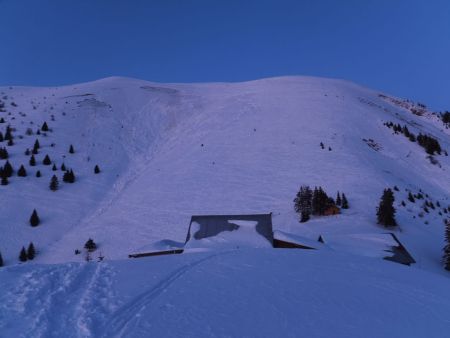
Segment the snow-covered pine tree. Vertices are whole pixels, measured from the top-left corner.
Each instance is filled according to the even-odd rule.
[[[317,186],[314,190],[312,198],[312,214],[315,215],[322,215],[326,212],[325,211],[329,205],[329,198],[325,192],[321,187],[317,188]]]
[[[40,219],[36,210],[37,209],[34,209],[31,216],[29,221],[31,226],[34,227],[38,226],[40,222]]]
[[[27,175],[25,168],[23,165],[21,165],[17,173],[18,176],[21,177],[26,177]]]
[[[44,159],[43,162],[44,165],[49,165],[51,164],[51,160],[48,154],[47,154]]]
[[[11,177],[14,171],[12,166],[8,160],[7,160],[3,168],[4,175],[6,175],[6,177]]]
[[[91,252],[96,250],[97,246],[93,239],[89,238],[87,242],[85,243],[84,248],[88,250],[88,252]]]
[[[22,262],[26,262],[28,258],[27,259],[27,254],[25,249],[23,246],[22,248],[19,255],[19,260]]]
[[[3,175],[1,177],[0,184],[4,186],[8,185],[9,184],[9,180],[8,180],[7,176]]]
[[[294,208],[297,213],[300,213],[300,222],[305,222],[309,220],[311,213],[312,209],[311,205],[312,193],[310,187],[305,185],[306,186],[301,186],[299,191],[296,196],[294,200]]]
[[[50,190],[55,191],[57,191],[59,186],[59,182],[57,176],[55,175],[53,175],[50,182],[49,186]]]
[[[44,132],[48,132],[49,130],[48,126],[46,122],[44,122],[41,128],[42,131]]]
[[[36,161],[34,155],[32,154],[30,158],[29,163],[30,166],[34,166],[36,165]]]
[[[5,148],[0,148],[0,159],[8,159],[9,155],[7,149]]]
[[[387,227],[390,226],[396,226],[397,224],[395,218],[395,213],[396,211],[393,205],[394,201],[395,201],[394,194],[390,188],[385,189],[381,198],[379,205],[377,209],[377,219],[378,223]]]
[[[349,209],[349,204],[347,199],[344,193],[342,193],[342,209]]]
[[[36,253],[34,245],[31,241],[30,243],[27,250],[27,259],[29,260],[33,260],[35,257]]]
[[[74,154],[74,149],[73,145],[70,145],[69,152],[70,154]]]
[[[339,192],[338,190],[336,200],[336,204],[337,206],[341,206],[342,202],[341,197]]]
[[[75,181],[75,176],[73,170],[71,169],[66,171],[63,176],[63,181],[67,183],[74,183]]]

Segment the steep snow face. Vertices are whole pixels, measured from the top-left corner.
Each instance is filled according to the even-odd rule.
[[[15,264],[20,248],[33,240],[38,249],[37,262],[83,261],[82,255],[73,255],[89,237],[94,238],[106,259],[117,259],[168,239],[183,243],[192,214],[236,214],[273,212],[274,228],[316,240],[319,234],[336,247],[353,252],[358,239],[386,232],[375,223],[375,209],[383,188],[397,186],[396,199],[400,227],[396,234],[423,268],[439,270],[443,231],[442,217],[437,209],[419,218],[421,201],[399,205],[406,197],[408,188],[415,194],[421,189],[442,206],[450,205],[449,156],[435,156],[440,164],[431,164],[422,148],[401,135],[396,135],[382,123],[390,121],[407,125],[412,133],[429,133],[438,138],[443,148],[450,150],[447,130],[430,114],[414,115],[407,108],[372,91],[344,81],[304,77],[286,77],[231,84],[158,84],[123,78],[110,78],[80,85],[55,88],[0,88],[6,103],[5,123],[17,128],[14,146],[8,148],[14,168],[29,161],[24,148],[31,148],[37,135],[26,136],[25,130],[47,121],[52,131],[39,137],[42,148],[37,158],[39,167],[26,167],[30,175],[25,178],[13,176],[9,186],[0,186],[2,201],[0,205],[0,249],[7,264]],[[320,185],[332,196],[338,191],[345,192],[351,207],[341,215],[315,219],[300,225],[291,203],[301,184]],[[59,167],[63,163],[74,170],[78,181],[74,184],[62,184],[59,191],[53,192],[47,189],[52,170],[39,164],[47,152]],[[26,221],[36,207],[43,222],[39,227],[31,228]],[[69,144],[75,145],[76,154],[68,154]],[[103,171],[97,175],[92,172],[96,163]],[[44,177],[34,178],[37,169],[42,171]]]
[[[450,297],[448,277],[411,268],[378,259],[346,255],[338,252],[319,250],[269,249],[235,250],[146,258],[138,260],[95,263],[74,263],[51,265],[26,265],[19,267],[7,267],[0,270],[0,333],[6,337],[198,337],[387,337],[448,337]]]

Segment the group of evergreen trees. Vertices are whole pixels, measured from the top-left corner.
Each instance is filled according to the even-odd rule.
[[[428,154],[433,155],[435,152],[440,155],[442,150],[440,145],[437,139],[436,139],[431,136],[427,135],[420,134],[417,136],[417,140],[418,144],[422,146]]]
[[[8,159],[3,167],[0,167],[0,181],[1,185],[6,185],[9,183],[8,178],[12,176],[14,172],[13,168]]]
[[[21,262],[25,262],[28,260],[32,260],[34,259],[36,255],[36,251],[33,243],[31,241],[27,249],[24,248],[26,247],[22,247],[22,248],[19,255],[19,259]]]
[[[441,147],[437,139],[429,135],[425,135],[420,133],[417,137],[411,132],[409,130],[406,125],[402,126],[399,124],[395,124],[392,122],[387,122],[383,124],[395,131],[393,132],[402,134],[406,137],[412,142],[417,142],[422,147],[423,147],[428,154],[433,155],[436,153],[440,155],[442,151]],[[447,155],[447,152],[444,153]]]
[[[389,128],[393,129],[393,131],[397,134],[399,133],[404,135],[406,137],[412,142],[416,142],[416,136],[411,132],[409,130],[405,124],[403,127],[399,124],[394,124],[394,123],[390,121],[383,124]]]
[[[320,187],[315,187],[313,191],[310,187],[305,185],[306,186],[301,186],[294,200],[294,208],[296,212],[300,214],[300,222],[306,222],[310,219],[311,215],[321,216],[325,214],[327,210],[331,207],[340,207],[343,209],[349,209],[348,201],[344,193],[342,193],[342,198],[339,192],[337,194],[336,201],[331,197],[328,196],[324,190]]]
[[[445,240],[446,244],[443,250],[444,251],[443,260],[444,268],[449,271],[450,271],[450,221],[446,219],[445,224]]]
[[[450,112],[448,111],[445,112],[440,114],[441,118],[443,123],[447,125],[450,125]]]

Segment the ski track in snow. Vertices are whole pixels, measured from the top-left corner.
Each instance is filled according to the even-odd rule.
[[[120,308],[112,315],[104,329],[102,337],[120,337],[127,336],[127,332],[132,332],[136,333],[142,318],[142,312],[147,309],[158,296],[167,291],[167,289],[184,275],[192,269],[207,261],[231,252],[233,251],[227,251],[214,254],[185,265],[171,273],[152,288],[142,293]]]
[[[26,328],[20,337],[92,337],[97,321],[104,320],[108,312],[115,308],[113,302],[114,297],[111,293],[111,272],[106,263],[90,263],[86,264],[70,264],[61,269],[56,266],[48,271],[37,269],[24,275],[19,284],[2,299],[3,308],[13,312],[23,321]],[[3,328],[7,327],[8,323],[0,318],[0,334]]]

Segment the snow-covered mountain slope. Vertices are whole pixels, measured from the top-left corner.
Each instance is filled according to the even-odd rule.
[[[155,336],[247,336],[424,337],[446,337],[450,323],[445,315],[450,307],[448,273],[441,268],[441,256],[444,243],[444,221],[450,214],[450,159],[444,152],[450,150],[449,131],[436,116],[420,105],[339,80],[304,77],[283,77],[240,83],[184,84],[162,84],[123,78],[109,78],[85,84],[53,88],[0,87],[0,99],[4,105],[0,130],[4,136],[8,124],[13,130],[14,146],[1,142],[15,171],[23,163],[27,177],[12,176],[6,186],[0,184],[0,249],[6,266],[0,269],[0,336],[72,337],[146,337],[150,331]],[[273,226],[277,236],[316,244],[320,234],[324,240],[317,250],[253,249],[230,250],[228,244],[215,251],[208,242],[207,252],[133,260],[125,259],[129,253],[183,246],[191,215],[268,213],[273,212]],[[292,203],[300,185],[322,186],[333,197],[337,191],[345,192],[351,207],[336,216],[317,217],[300,224]],[[375,209],[384,188],[395,188],[398,228],[386,229],[376,224]],[[385,126],[386,121],[404,125],[414,134],[429,134],[437,139],[444,151],[430,158],[419,144]],[[410,267],[381,260],[393,239],[385,232],[393,231],[417,262]],[[85,254],[75,255],[90,236],[98,245],[93,262],[85,263]],[[38,254],[33,261],[17,265],[20,248],[34,242]],[[36,139],[41,143],[36,166],[30,166],[26,148],[31,150]],[[62,181],[61,164],[75,171],[76,183],[70,184]],[[38,227],[31,227],[28,220],[34,208],[42,221]],[[53,173],[61,180],[58,191],[51,191],[48,184]],[[58,169],[41,164],[47,153]],[[35,133],[46,120],[51,131]],[[408,192],[425,198],[408,201]],[[217,239],[224,242],[238,233],[230,233]],[[100,263],[95,262],[99,253],[106,258]],[[434,205],[424,211],[423,202]],[[95,164],[102,172],[94,174]],[[38,169],[43,177],[34,177]],[[71,143],[76,152],[69,153]]]
[[[325,235],[332,244],[341,235],[385,232],[375,223],[375,207],[384,188],[398,185],[397,202],[406,200],[406,188],[415,193],[421,189],[433,199],[448,207],[450,203],[447,197],[450,190],[449,157],[436,155],[439,165],[432,165],[421,147],[383,125],[387,121],[404,124],[414,133],[425,132],[434,135],[445,149],[450,149],[447,131],[437,119],[426,112],[422,117],[412,114],[406,101],[397,101],[346,81],[304,77],[284,77],[240,83],[186,84],[158,84],[126,78],[109,78],[85,84],[54,88],[2,87],[0,91],[6,112],[0,114],[7,120],[1,127],[4,132],[7,124],[14,128],[15,146],[7,147],[14,170],[24,163],[29,177],[12,177],[8,186],[0,186],[2,201],[0,205],[1,228],[0,249],[7,264],[15,264],[20,247],[33,241],[39,252],[37,262],[61,262],[82,260],[73,254],[90,237],[94,238],[106,259],[121,258],[166,239],[184,242],[190,216],[194,214],[274,213],[274,228],[316,239],[319,234]],[[421,205],[408,203],[406,207],[398,207],[399,235],[420,265],[439,267],[443,228],[442,218],[436,209],[423,218],[417,217]],[[351,205],[349,210],[338,216],[323,218],[300,224],[293,210],[292,200],[301,184],[320,185],[333,196],[337,190],[346,192]],[[41,165],[45,153],[59,166],[63,163],[74,170],[77,180],[75,184],[62,184],[56,193],[48,189],[52,166]],[[32,147],[36,138],[43,145],[37,157],[38,166],[30,167],[24,151]],[[31,127],[34,132],[46,120],[52,131],[46,135],[26,135],[26,129]],[[28,225],[28,218],[36,207],[43,223],[34,229]],[[96,176],[92,170],[97,163],[103,172]],[[68,154],[69,144],[74,144],[75,154]],[[36,170],[41,170],[42,178],[34,177]],[[61,180],[62,171],[55,172]]]
[[[129,261],[113,261],[98,263],[75,263],[51,265],[28,265],[0,270],[2,285],[0,292],[0,337],[236,337],[409,337],[447,337],[450,324],[448,314],[450,299],[448,277],[373,258],[367,258],[326,251],[278,249],[243,249],[238,250],[167,256]]]

